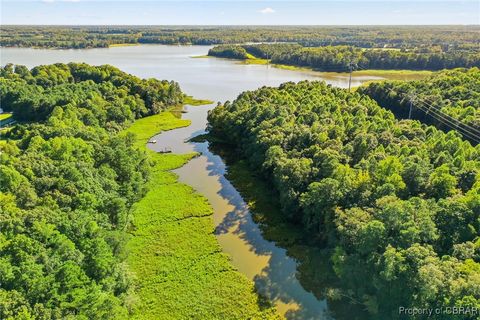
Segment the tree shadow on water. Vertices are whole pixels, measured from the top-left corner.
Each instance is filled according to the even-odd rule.
[[[247,204],[243,197],[225,176],[226,170],[223,158],[208,151],[205,155],[209,161],[207,168],[210,174],[216,170],[219,174],[219,180],[221,187],[216,193],[228,202],[233,209],[225,214],[215,230],[216,235],[228,234],[235,234],[246,243],[250,250],[259,255],[269,255],[268,263],[254,279],[255,286],[260,295],[281,306],[288,319],[329,319],[327,304],[325,300],[319,299],[312,293],[304,288],[297,277],[297,260],[287,254],[287,249],[280,247],[270,237],[266,237],[264,231],[265,225],[255,222]],[[223,169],[218,170],[219,166]]]
[[[328,320],[332,319],[328,311],[326,300],[319,300],[310,292],[305,290],[297,278],[296,262],[285,254],[276,254],[274,253],[271,258],[267,267],[263,269],[261,274],[256,276],[254,280],[257,291],[273,303],[279,305],[279,311],[285,313],[286,319],[319,320]]]
[[[228,156],[210,147],[211,153],[220,154],[222,163],[225,168],[224,173],[219,178],[222,187],[217,193],[232,205],[234,209],[227,213],[220,224],[217,232],[222,233],[233,232],[250,245],[251,250],[258,254],[266,254],[270,256],[267,266],[254,278],[255,286],[259,294],[278,306],[280,313],[284,314],[287,319],[313,319],[335,319],[339,320],[368,319],[362,305],[354,304],[349,300],[336,297],[332,299],[329,292],[338,292],[342,287],[341,282],[335,274],[332,267],[330,250],[320,248],[314,239],[308,238],[302,229],[285,220],[279,208],[275,192],[246,166],[242,165],[237,152],[230,150]],[[224,176],[229,170],[228,179]],[[255,212],[251,212],[251,207]]]

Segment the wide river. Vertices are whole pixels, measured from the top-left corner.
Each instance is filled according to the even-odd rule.
[[[208,199],[214,210],[214,222],[217,227],[216,236],[223,250],[231,256],[232,262],[238,269],[256,284],[258,291],[266,296],[276,305],[277,309],[289,319],[330,319],[326,301],[316,298],[314,294],[304,288],[298,278],[298,261],[287,254],[287,250],[263,238],[261,229],[253,220],[247,205],[239,193],[225,177],[226,167],[222,158],[210,151],[207,143],[188,143],[187,139],[204,132],[207,122],[207,113],[214,105],[199,107],[187,106],[182,117],[192,121],[191,126],[162,133],[156,137],[157,143],[153,148],[170,147],[176,153],[199,151],[202,155],[192,160],[180,169],[175,170],[182,182],[189,184]],[[247,65],[232,61],[214,58],[191,58],[195,56],[205,55],[210,47],[206,46],[180,46],[144,45],[142,46],[118,47],[103,49],[73,50],[58,50],[15,48],[1,48],[0,64],[13,63],[33,67],[37,65],[61,62],[84,62],[95,65],[111,64],[127,72],[143,78],[152,77],[177,81],[184,92],[197,98],[204,98],[216,101],[233,100],[241,91],[250,90],[263,86],[276,86],[286,81],[315,80],[323,80],[335,86],[348,87],[348,75],[342,74],[284,70],[264,65]],[[359,77],[352,78],[352,87],[377,78],[365,76]]]

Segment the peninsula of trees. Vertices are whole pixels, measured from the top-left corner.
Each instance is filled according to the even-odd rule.
[[[403,69],[418,70],[434,70],[449,69],[459,67],[480,67],[480,50],[444,50],[439,46],[424,48],[401,49],[397,50],[380,48],[362,48],[354,46],[337,46],[305,47],[298,44],[284,44],[233,45],[219,45],[209,50],[209,55],[218,57],[243,60],[250,59],[267,59],[274,64],[286,65],[309,68],[320,71],[328,71],[345,72],[350,70],[367,69],[391,69],[399,70]]]

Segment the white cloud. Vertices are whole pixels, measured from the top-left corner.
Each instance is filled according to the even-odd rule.
[[[269,7],[267,7],[259,11],[260,13],[265,14],[270,14],[275,13],[275,10]]]

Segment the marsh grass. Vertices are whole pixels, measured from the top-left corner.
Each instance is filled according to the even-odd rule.
[[[3,113],[1,114],[0,115],[0,121],[3,120],[5,120],[13,116],[12,115],[11,113]]]
[[[191,56],[190,58],[198,59],[207,58],[212,58],[212,56],[206,55],[200,55],[196,56]]]
[[[353,74],[355,76],[376,76],[394,80],[415,80],[422,79],[433,74],[433,71],[423,70],[379,70],[372,69],[368,70],[354,71]]]
[[[191,96],[186,96],[184,100],[184,104],[186,105],[199,106],[211,104],[215,103],[214,102],[214,101],[206,99],[198,99],[194,98]]]
[[[137,46],[140,44],[136,43],[118,43],[114,44],[109,44],[108,47],[120,47],[133,46]]]
[[[182,155],[174,154],[159,154],[149,150],[149,156],[154,163],[147,187],[148,192],[133,208],[133,226],[131,232],[132,236],[127,245],[128,257],[127,261],[136,283],[135,294],[129,299],[134,302],[132,319],[269,319],[278,318],[273,309],[268,305],[255,293],[253,283],[234,269],[228,256],[223,253],[213,233],[212,209],[205,198],[197,193],[189,186],[178,182],[178,177],[170,171],[183,165],[196,155],[195,153]],[[161,114],[138,120],[125,131],[136,134],[136,145],[145,150],[148,139],[159,132],[189,125],[189,121],[179,119],[168,111]]]

